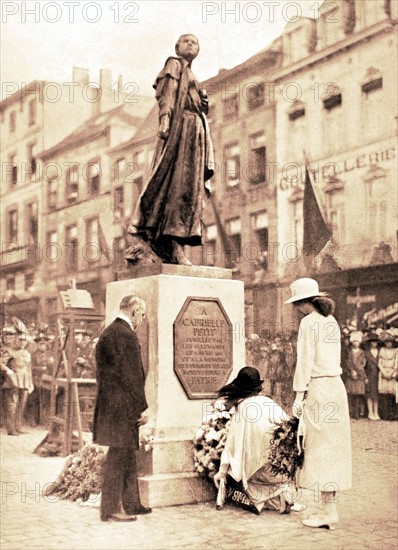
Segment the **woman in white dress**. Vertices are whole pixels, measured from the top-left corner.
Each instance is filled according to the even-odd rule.
[[[319,290],[317,281],[309,278],[303,278],[295,281],[290,287],[292,296],[284,303],[291,303],[304,316],[300,324],[297,345],[297,360],[293,383],[296,398],[293,407],[293,414],[297,417],[301,417],[305,435],[304,448],[304,462],[298,477],[299,486],[320,493],[322,501],[322,512],[303,520],[303,524],[309,527],[326,527],[334,529],[338,520],[336,492],[351,488],[351,442],[349,413],[347,395],[341,378],[342,370],[340,364],[340,330],[336,320],[333,316],[334,302]]]

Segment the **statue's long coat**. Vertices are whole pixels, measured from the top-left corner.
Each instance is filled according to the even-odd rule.
[[[152,163],[151,175],[142,195],[132,225],[135,229],[131,233],[142,232],[150,239],[158,240],[164,237],[176,238],[181,244],[193,246],[201,245],[201,223],[203,206],[206,194],[211,192],[208,182],[214,172],[214,163],[211,139],[199,92],[199,85],[186,61],[177,57],[170,57],[157,78],[154,86],[159,107],[159,117],[170,115],[170,133],[167,140],[158,139]]]

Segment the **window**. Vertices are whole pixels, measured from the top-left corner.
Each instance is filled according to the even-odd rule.
[[[240,218],[234,218],[226,221],[226,231],[229,238],[230,250],[226,252],[231,260],[235,263],[239,261],[241,254],[241,222]]]
[[[238,144],[232,144],[224,147],[224,174],[223,181],[226,182],[228,187],[232,187],[239,184],[240,176],[240,149]]]
[[[114,170],[114,182],[117,183],[122,181],[123,183],[125,176],[124,171],[126,168],[126,163],[124,158],[120,158],[115,161]]]
[[[119,219],[123,217],[124,211],[124,190],[123,186],[120,186],[114,189],[114,216]]]
[[[16,113],[17,112],[13,111],[10,113],[9,120],[10,130],[10,134],[11,134],[15,133],[16,129]]]
[[[100,244],[99,237],[99,222],[98,218],[93,218],[86,221],[86,238],[85,255],[85,259],[89,262],[93,262],[98,261],[101,256]]]
[[[385,177],[376,178],[365,182],[365,217],[366,237],[370,238],[373,241],[379,241],[387,238],[387,217],[388,195]]]
[[[142,151],[138,151],[134,152],[133,156],[134,172],[139,172],[144,170],[145,164],[145,150],[140,150]]]
[[[259,107],[264,104],[265,97],[264,92],[264,82],[259,84],[254,84],[247,88],[247,95],[248,107],[250,111],[255,109]]]
[[[256,249],[253,255],[258,258],[259,263],[265,270],[268,266],[268,240],[269,242],[268,229],[269,223],[268,219],[268,215],[266,211],[262,211],[251,216],[251,223],[255,238],[255,243]]]
[[[13,243],[17,243],[18,239],[18,210],[16,208],[8,210],[7,215],[7,240]]]
[[[302,158],[306,132],[305,110],[304,105],[300,103],[295,103],[288,114],[289,121],[288,144],[290,157],[294,162],[298,162]]]
[[[38,240],[38,202],[33,202],[28,204],[26,208],[26,228],[27,240],[29,245],[33,245],[37,244]]]
[[[66,198],[68,203],[72,203],[76,201],[78,197],[78,164],[73,164],[75,165],[68,166],[66,172]]]
[[[250,183],[255,184],[267,181],[266,180],[266,175],[265,171],[266,165],[266,156],[265,137],[263,133],[258,133],[250,136],[250,149],[249,172],[249,179]]]
[[[27,291],[33,286],[34,280],[34,274],[32,273],[26,273],[24,277],[24,287],[25,291]]]
[[[95,195],[99,194],[100,189],[101,169],[99,161],[91,161],[88,166],[88,171],[89,195]]]
[[[363,135],[366,135],[369,140],[372,141],[382,137],[385,131],[385,123],[383,113],[387,115],[386,110],[385,112],[386,106],[382,103],[385,101],[385,97],[383,93],[383,80],[379,73],[375,70],[373,70],[375,74],[372,74],[361,86],[362,93],[361,104],[361,131]],[[368,69],[368,73],[372,73],[372,69]]]
[[[6,290],[9,291],[15,291],[16,287],[16,281],[14,276],[9,276],[11,277],[7,277],[6,282]]]
[[[203,265],[214,266],[216,263],[216,248],[217,232],[217,228],[215,224],[205,226],[204,231],[204,242],[202,252],[202,261]]]
[[[45,257],[46,261],[52,263],[56,262],[59,258],[61,252],[58,243],[58,235],[56,231],[49,231],[46,236],[46,249],[44,257]]]
[[[113,243],[113,260],[115,265],[120,268],[124,266],[124,256],[126,244],[124,237],[119,236],[121,237],[114,238]]]
[[[332,154],[345,149],[346,147],[346,137],[345,130],[347,127],[346,120],[344,120],[344,113],[342,105],[342,94],[335,94],[330,96],[329,96],[323,100],[324,110],[323,133],[323,142],[326,154]],[[294,121],[296,122],[304,120],[303,117]]]
[[[303,244],[303,201],[295,201],[293,204],[293,230],[294,240],[297,245],[302,246]]]
[[[133,197],[135,196],[134,192],[135,190],[138,194],[138,196],[141,192],[143,188],[144,181],[142,175],[141,177],[135,178],[134,179],[132,183],[133,183]]]
[[[323,38],[322,43],[323,41],[322,47],[326,47],[334,43],[341,38],[343,38],[341,26],[337,24],[341,18],[339,11],[340,7],[334,2],[326,2],[320,6],[319,13],[320,24],[319,25],[321,37]]]
[[[7,171],[7,179],[10,185],[10,189],[17,185],[18,177],[18,168],[16,162],[16,155],[15,153],[8,155],[8,165],[9,167]]]
[[[223,117],[224,121],[230,121],[228,120],[233,119],[237,118],[239,111],[239,98],[238,94],[234,94],[234,95],[223,101]]]
[[[28,122],[29,126],[34,125],[36,122],[36,101],[37,100],[33,99],[29,101],[28,108]]]
[[[345,223],[344,206],[343,202],[342,193],[330,192],[332,193],[327,193],[327,210],[328,224],[332,230],[334,239],[339,243],[342,244],[345,242]]]
[[[67,272],[69,273],[77,271],[78,267],[78,247],[79,245],[77,235],[77,225],[71,225],[66,227],[65,241],[66,249],[66,264]]]
[[[36,162],[37,150],[36,143],[31,143],[33,144],[29,144],[27,149],[28,163],[27,171],[32,179],[34,178],[32,177],[36,174],[37,166],[37,160]]]
[[[48,210],[51,211],[55,210],[57,207],[57,195],[58,181],[55,177],[54,179],[50,179],[47,183],[47,200]]]

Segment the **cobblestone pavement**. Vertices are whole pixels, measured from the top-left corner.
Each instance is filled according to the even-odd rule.
[[[352,490],[339,496],[340,521],[335,531],[307,528],[301,525],[300,519],[319,508],[312,492],[304,493],[301,500],[309,505],[305,512],[280,515],[275,512],[264,512],[258,517],[239,508],[227,506],[221,511],[215,511],[214,502],[155,509],[151,515],[139,517],[136,523],[100,523],[98,507],[82,507],[74,503],[42,497],[41,490],[45,484],[51,482],[62,469],[64,458],[40,458],[31,452],[46,434],[41,428],[27,428],[28,434],[10,438],[1,429],[1,469],[2,473],[1,550],[32,549],[111,549],[212,549],[217,550],[238,549],[330,550],[397,549],[397,422],[373,422],[363,419],[352,423],[354,473]]]

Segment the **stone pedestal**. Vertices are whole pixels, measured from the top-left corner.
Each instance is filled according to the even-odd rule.
[[[144,357],[147,361],[146,393],[148,404],[149,423],[142,429],[153,431],[155,441],[151,450],[139,452],[140,488],[143,503],[152,507],[198,502],[214,498],[212,486],[194,473],[192,438],[206,413],[206,408],[213,399],[190,399],[175,372],[173,327],[184,305],[189,298],[218,301],[230,323],[229,330],[233,333],[225,335],[232,339],[231,370],[230,381],[245,364],[244,319],[244,293],[243,282],[231,279],[231,271],[217,268],[176,266],[164,264],[158,274],[134,273],[135,278],[121,280],[107,284],[106,309],[106,325],[116,317],[121,299],[127,294],[137,294],[145,300],[147,307],[147,325],[140,327],[139,336]],[[214,387],[214,394],[220,388]]]

